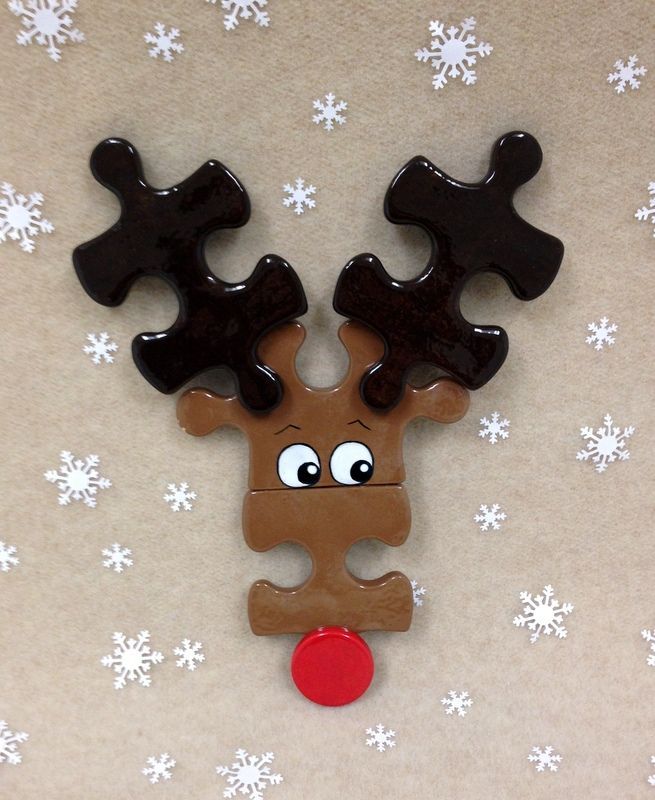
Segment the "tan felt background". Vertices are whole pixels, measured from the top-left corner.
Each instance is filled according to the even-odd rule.
[[[649,796],[650,755],[655,753],[655,677],[639,630],[655,626],[653,506],[653,241],[650,227],[633,217],[654,177],[655,38],[651,2],[395,2],[270,0],[271,28],[245,23],[228,34],[219,8],[198,0],[82,0],[74,19],[88,42],[65,47],[58,65],[37,45],[21,49],[13,41],[20,21],[0,8],[1,179],[45,195],[44,214],[57,228],[27,256],[13,242],[2,245],[2,539],[18,547],[21,565],[0,577],[0,718],[30,734],[20,766],[0,765],[0,797],[14,799],[219,798],[226,783],[213,772],[241,746],[256,754],[272,749],[285,782],[264,793],[273,800],[352,798],[637,798]],[[489,385],[475,394],[469,416],[453,427],[417,423],[406,437],[407,484],[414,514],[411,538],[398,550],[368,543],[351,554],[351,568],[369,578],[398,567],[429,590],[409,633],[367,635],[376,657],[377,680],[362,701],[337,711],[311,706],[291,686],[287,665],[296,637],[256,638],[249,631],[245,602],[250,583],[262,576],[291,586],[308,571],[308,560],[288,545],[261,556],[245,547],[239,524],[247,471],[245,441],[233,430],[197,441],[177,429],[174,400],[147,386],[130,360],[129,341],[138,331],[163,329],[176,316],[173,295],[152,281],[138,285],[123,308],[105,309],[89,301],[76,281],[69,256],[75,245],[104,231],[117,217],[116,199],[93,180],[87,165],[91,148],[106,135],[125,136],[140,149],[150,182],[166,187],[184,178],[210,156],[224,161],[247,186],[253,213],[246,228],[212,237],[207,258],[221,278],[244,278],[266,251],[282,254],[300,273],[310,305],[300,371],[311,383],[331,384],[346,368],[330,298],[340,268],[356,253],[372,249],[398,278],[417,274],[428,254],[424,235],[388,224],[381,213],[385,189],[400,165],[419,152],[462,180],[479,180],[495,138],[516,127],[535,133],[545,151],[544,169],[516,198],[521,215],[566,242],[562,273],[546,296],[528,305],[514,299],[499,278],[477,279],[464,296],[469,319],[505,325],[511,341],[507,364]],[[453,80],[439,93],[431,87],[432,71],[412,55],[429,41],[430,18],[456,24],[469,14],[478,18],[477,38],[495,46],[471,88]],[[98,508],[57,507],[57,489],[42,478],[62,449],[97,454],[114,487],[99,494]],[[111,671],[99,665],[116,629],[132,636],[145,627],[167,659],[153,670],[153,685],[114,691]],[[560,600],[574,602],[567,640],[543,637],[531,646],[528,632],[512,625],[521,589],[537,592],[550,581]],[[613,464],[603,476],[575,458],[581,425],[598,426],[608,411],[619,425],[636,425],[629,462]],[[142,36],[158,20],[180,27],[186,51],[171,64],[149,58]],[[634,53],[650,68],[639,91],[618,97],[605,82],[615,60]],[[330,91],[349,102],[347,124],[330,134],[312,123],[312,100]],[[317,186],[317,208],[299,218],[282,205],[282,185],[300,175]],[[108,330],[120,346],[115,365],[93,366],[81,350],[87,332]],[[194,674],[175,668],[172,648],[185,636],[203,641],[207,659]],[[598,353],[585,343],[586,324],[605,315],[620,325],[615,346]],[[172,781],[152,787],[140,773],[147,756],[166,751],[178,760]],[[162,500],[167,482],[187,481],[199,493],[193,512],[173,514]],[[511,438],[492,447],[477,436],[479,418],[496,410],[511,420]],[[135,565],[121,575],[102,568],[100,550],[116,540],[133,550]],[[482,534],[471,519],[481,503],[495,502],[509,513],[502,531]],[[526,759],[531,747],[550,744],[564,757],[559,773],[537,774]],[[464,719],[445,716],[439,699],[450,689],[469,690],[475,704]],[[383,754],[365,746],[364,730],[380,722],[397,731],[397,747]]]

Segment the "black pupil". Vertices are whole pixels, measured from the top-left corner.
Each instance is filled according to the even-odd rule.
[[[298,469],[297,475],[300,482],[305,485],[310,486],[315,484],[320,478],[320,468],[313,462],[304,462]]]
[[[357,460],[352,466],[350,470],[350,476],[352,480],[358,483],[364,483],[370,479],[372,475],[372,467],[371,463],[365,460]]]

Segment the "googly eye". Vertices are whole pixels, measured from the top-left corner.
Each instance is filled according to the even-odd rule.
[[[348,441],[337,446],[330,457],[330,470],[333,477],[338,483],[349,485],[363,484],[370,480],[373,475],[374,467],[374,461],[373,454],[367,446],[360,442]]]
[[[287,486],[294,488],[311,487],[319,481],[321,474],[320,460],[318,454],[309,446],[305,444],[293,444],[280,451],[277,462],[277,469],[280,480]]]

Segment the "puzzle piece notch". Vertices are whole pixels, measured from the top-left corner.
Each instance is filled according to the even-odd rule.
[[[516,213],[512,201],[515,190],[538,172],[543,154],[535,138],[524,132],[511,132],[500,138],[495,144],[488,173],[479,183],[469,184],[454,180],[421,155],[410,160],[393,179],[385,199],[385,215],[392,223],[418,225],[429,234],[433,249],[425,270],[413,280],[399,281],[390,276],[376,256],[364,253],[351,260],[342,271],[335,291],[334,308],[339,313],[369,325],[385,340],[385,355],[363,378],[361,386],[363,398],[372,408],[387,409],[399,402],[408,371],[417,364],[431,363],[461,381],[469,389],[478,389],[492,378],[506,358],[509,339],[501,327],[474,325],[465,320],[460,311],[460,296],[467,281],[476,273],[489,271],[501,274],[515,296],[523,300],[534,299],[547,290],[557,274],[564,253],[561,241],[529,224]]]
[[[156,333],[144,332],[133,340],[133,358],[145,378],[158,390],[169,394],[199,374],[215,367],[228,367],[237,378],[241,402],[252,411],[267,411],[281,401],[283,387],[274,372],[259,360],[256,349],[262,336],[278,325],[305,313],[307,306],[300,280],[290,265],[277,255],[264,255],[249,278],[237,284],[223,282],[211,272],[204,258],[204,240],[214,230],[243,226],[249,218],[250,206],[246,191],[226,167],[216,161],[208,161],[182,183],[167,189],[155,189],[146,182],[138,152],[130,143],[120,139],[107,139],[96,147],[91,157],[91,170],[98,181],[117,195],[121,204],[121,217],[108,231],[75,249],[73,259],[78,278],[89,295],[97,302],[109,306],[121,305],[135,280],[145,275],[162,278],[175,290],[180,306],[178,318],[168,330]]]

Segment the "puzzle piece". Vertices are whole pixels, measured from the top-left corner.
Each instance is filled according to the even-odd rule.
[[[460,314],[460,297],[465,284],[476,272],[491,271],[501,275],[517,298],[530,301],[544,292],[555,278],[563,256],[563,245],[558,239],[530,225],[516,213],[512,201],[515,190],[538,172],[542,158],[541,147],[529,133],[514,132],[503,135],[494,145],[488,174],[480,183],[466,184],[449,177],[421,155],[412,159],[398,172],[387,192],[384,211],[389,222],[419,226],[429,234],[433,249],[427,266],[419,276],[406,282],[393,279],[374,254],[361,254],[350,261],[342,272],[333,297],[336,312],[369,325],[387,342],[384,357],[367,372],[360,385],[365,401],[374,408],[389,408],[399,401],[408,371],[416,364],[431,363],[459,380],[470,389],[477,389],[490,380],[504,362],[508,348],[508,338],[502,327],[471,324]]]
[[[121,217],[108,231],[75,249],[73,259],[77,275],[90,297],[106,306],[121,305],[135,280],[147,274],[163,278],[175,289],[180,305],[179,317],[166,332],[142,333],[133,340],[133,357],[142,374],[158,390],[169,394],[200,373],[215,367],[228,367],[236,377],[241,401],[253,411],[265,411],[277,405],[282,397],[281,383],[275,373],[261,362],[256,351],[261,337],[269,330],[306,312],[307,305],[301,283],[290,265],[275,254],[262,257],[250,277],[236,285],[223,282],[212,273],[203,256],[204,239],[214,230],[243,226],[249,218],[250,206],[247,193],[235,177],[218,161],[208,161],[182,183],[167,189],[155,189],[146,182],[138,153],[130,143],[120,139],[108,139],[98,144],[91,157],[91,170],[98,181],[117,195],[121,202]]]

